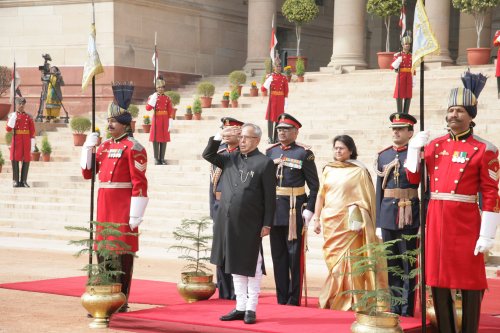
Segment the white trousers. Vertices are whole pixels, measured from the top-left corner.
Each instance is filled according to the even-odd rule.
[[[256,269],[255,277],[250,277],[236,274],[232,274],[234,287],[236,298],[236,310],[241,311],[255,311],[258,303],[258,299],[260,292],[260,287],[262,276],[262,256],[260,252],[259,252],[257,264]]]

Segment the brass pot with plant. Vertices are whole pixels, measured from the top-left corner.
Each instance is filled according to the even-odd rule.
[[[206,264],[210,262],[210,250],[209,243],[212,238],[211,233],[206,231],[212,229],[212,220],[208,217],[203,217],[199,219],[183,219],[180,225],[173,232],[175,240],[181,241],[181,245],[174,245],[169,248],[177,250],[182,254],[177,258],[186,260],[188,264],[184,266],[181,275],[181,282],[177,283],[177,288],[181,296],[189,303],[208,299],[216,292],[216,286],[213,282],[213,275]],[[189,244],[182,244],[182,242],[188,242]]]
[[[73,131],[74,146],[83,146],[84,143],[86,139],[86,135],[85,132],[89,131],[91,128],[91,122],[89,118],[81,116],[75,116],[71,119],[70,124],[70,126]]]
[[[180,95],[178,92],[172,91],[168,91],[164,93],[166,94],[165,95],[169,96],[172,104],[172,107],[174,111],[171,118],[175,120],[177,108],[176,107],[180,102]]]
[[[67,230],[84,232],[89,236],[83,239],[70,241],[69,244],[80,246],[83,248],[75,254],[76,258],[86,253],[94,259],[100,258],[97,262],[93,261],[85,266],[83,270],[87,272],[88,279],[85,293],[81,297],[81,301],[83,306],[94,319],[89,325],[90,328],[105,328],[109,326],[110,316],[126,303],[126,297],[121,291],[121,284],[116,282],[123,273],[121,267],[120,255],[125,254],[130,254],[135,255],[135,253],[128,251],[131,246],[116,238],[126,235],[136,235],[136,233],[125,233],[120,231],[121,223],[103,222],[92,221],[88,226],[65,226]]]
[[[50,143],[47,135],[44,135],[42,139],[41,146],[41,151],[42,161],[47,162],[51,161],[50,160],[50,156],[52,152],[52,147]]]
[[[211,82],[205,81],[198,83],[197,90],[198,94],[200,95],[201,105],[202,108],[211,108],[212,100],[215,91],[215,87]]]
[[[194,99],[193,106],[192,105],[193,119],[196,120],[201,120],[202,109],[202,105],[201,101],[199,97],[198,97]]]

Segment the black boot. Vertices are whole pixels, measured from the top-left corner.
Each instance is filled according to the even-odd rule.
[[[19,174],[19,162],[17,161],[11,161],[12,165],[13,181],[13,187],[20,187]]]
[[[159,143],[155,141],[153,141],[153,148],[155,163],[155,165],[161,165],[161,163],[158,156],[159,156]]]
[[[127,312],[129,307],[128,306],[128,301],[130,293],[130,290],[133,272],[133,268],[134,256],[131,254],[122,254],[121,257],[121,270],[125,273],[120,276],[120,282],[122,285],[121,291],[126,297],[126,301],[124,305],[117,312]]]
[[[160,161],[162,165],[167,165],[167,163],[165,159],[164,160],[166,151],[167,143],[165,142],[163,142],[159,144],[160,148],[159,161]]]
[[[409,112],[410,105],[411,101],[411,98],[405,98],[404,100],[404,104],[403,113],[408,114]]]
[[[396,98],[397,107],[397,111],[398,113],[402,113],[403,107],[403,102],[401,98]]]
[[[29,188],[30,187],[27,182],[27,179],[29,167],[30,162],[24,162],[22,163],[21,178],[20,187],[25,187]]]

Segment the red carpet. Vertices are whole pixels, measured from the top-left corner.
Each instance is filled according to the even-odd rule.
[[[274,294],[261,294],[257,313],[258,317],[258,323],[254,325],[245,325],[242,321],[230,322],[222,322],[217,318],[231,310],[234,306],[234,301],[230,301],[214,299],[190,304],[186,304],[176,291],[175,283],[146,280],[134,279],[132,285],[130,299],[131,303],[163,305],[162,307],[114,315],[111,324],[113,328],[138,332],[214,332],[227,333],[248,331],[253,332],[279,332],[296,333],[349,332],[354,316],[352,312],[333,311],[317,309],[317,298],[309,298],[309,308],[299,307],[288,307],[277,305]],[[0,284],[0,288],[37,292],[61,295],[80,297],[85,288],[86,277],[71,277],[65,278],[13,283]],[[500,314],[500,279],[488,279],[489,288],[486,292],[482,305],[482,312],[480,333],[500,333],[500,319],[492,316]],[[406,332],[419,332],[420,319],[408,318],[401,318],[401,323]]]

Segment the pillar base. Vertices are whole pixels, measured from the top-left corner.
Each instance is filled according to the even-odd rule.
[[[332,56],[331,60],[327,67],[337,68],[338,70],[339,66],[344,70],[348,70],[349,69],[350,71],[362,69],[366,69],[367,68],[367,64],[364,60],[356,56],[352,56],[347,55],[343,56]]]
[[[264,63],[265,59],[255,59],[253,60],[247,60],[246,64],[244,65],[243,69],[247,75],[247,76],[251,77],[255,77],[259,78],[263,76],[265,72],[265,65]]]

